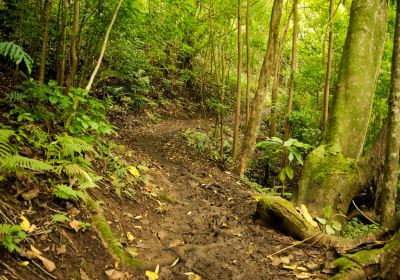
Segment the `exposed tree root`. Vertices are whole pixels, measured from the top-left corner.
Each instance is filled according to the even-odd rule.
[[[278,229],[284,233],[300,240],[308,239],[308,243],[316,243],[327,247],[334,248],[338,253],[343,254],[348,252],[366,243],[372,243],[385,235],[386,231],[382,229],[374,233],[372,233],[362,238],[354,239],[348,239],[330,235],[323,233],[319,227],[313,227],[295,208],[289,201],[277,196],[263,196],[258,201],[256,216],[264,221],[268,225]]]
[[[103,213],[103,209],[95,203],[95,201],[87,194],[85,194],[84,201],[92,212],[92,224],[94,228],[97,232],[105,248],[107,248],[110,253],[114,259],[131,268],[135,269],[143,269],[144,265],[141,261],[134,258],[130,256],[121,248],[120,243],[114,236],[110,227]]]

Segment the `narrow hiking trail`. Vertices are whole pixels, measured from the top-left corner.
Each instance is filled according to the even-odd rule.
[[[186,273],[192,272],[206,279],[324,279],[328,276],[321,272],[324,265],[325,253],[321,248],[306,244],[300,245],[275,256],[270,260],[267,256],[293,244],[294,240],[255,221],[253,217],[256,208],[255,193],[230,172],[221,170],[216,164],[187,146],[181,132],[187,129],[205,129],[207,123],[212,123],[212,119],[178,120],[166,120],[159,123],[149,125],[137,120],[133,115],[114,117],[114,123],[120,127],[116,141],[126,146],[135,157],[148,165],[152,179],[147,188],[157,189],[159,194],[156,205],[139,206],[121,210],[123,230],[132,231],[135,238],[135,245],[139,258],[145,261],[150,269],[160,265],[159,279],[190,279]],[[123,219],[131,221],[134,216],[136,221],[129,225]],[[142,275],[136,275],[133,279],[147,279]],[[159,197],[169,198],[163,200]],[[177,263],[171,267],[178,258]]]

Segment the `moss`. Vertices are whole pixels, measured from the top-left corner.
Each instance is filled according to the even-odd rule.
[[[157,195],[163,200],[167,202],[174,203],[176,202],[176,199],[172,196],[163,192],[158,192]]]
[[[92,223],[93,227],[97,230],[100,237],[102,241],[104,246],[109,250],[113,257],[119,259],[121,263],[129,267],[136,269],[143,269],[143,263],[139,260],[135,259],[130,256],[123,250],[119,240],[115,238],[109,225],[105,217],[104,217],[102,209],[96,203],[86,192],[85,194],[84,201],[90,210],[94,212],[92,216]]]

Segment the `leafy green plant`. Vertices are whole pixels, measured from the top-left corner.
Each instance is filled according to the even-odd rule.
[[[330,235],[332,235],[338,232],[341,232],[342,228],[342,224],[338,221],[335,219],[338,217],[346,218],[346,216],[342,214],[333,214],[332,206],[330,205],[326,205],[323,210],[324,218],[316,217],[316,220],[323,226],[326,233]]]
[[[348,238],[355,238],[366,235],[370,233],[374,232],[379,229],[379,226],[374,224],[365,224],[356,217],[354,217],[344,226],[341,232],[341,236]]]
[[[84,195],[82,191],[78,190],[74,190],[72,187],[64,185],[56,185],[53,190],[53,194],[60,199],[71,200],[77,201],[78,199],[82,199]]]
[[[55,214],[51,216],[51,218],[52,222],[56,223],[60,223],[69,222],[70,220],[70,218],[65,215],[61,214]]]
[[[282,184],[282,193],[284,193],[284,187],[287,179],[292,180],[294,175],[293,164],[303,164],[303,154],[312,147],[307,144],[292,138],[286,141],[284,141],[277,137],[273,137],[266,140],[260,142],[256,144],[256,147],[264,150],[263,157],[267,158],[276,157],[281,158],[286,154],[288,161],[285,160],[285,166],[280,169],[278,177]]]
[[[209,136],[205,133],[196,131],[191,129],[187,129],[183,134],[183,135],[186,139],[188,143],[188,145],[193,147],[197,150],[202,153],[207,149],[210,147],[210,140]]]
[[[33,61],[31,57],[18,45],[12,42],[0,42],[0,55],[4,56],[8,58],[13,61],[16,65],[18,65],[22,62],[24,63],[27,69],[29,74],[32,72],[32,67]]]
[[[15,251],[19,251],[19,249],[18,245],[21,241],[27,237],[27,234],[23,231],[19,225],[1,224],[0,225],[0,239],[1,245],[5,248],[11,253]]]

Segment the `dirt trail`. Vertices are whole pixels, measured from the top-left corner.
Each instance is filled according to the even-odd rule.
[[[280,255],[278,262],[273,265],[268,255],[293,244],[293,240],[273,230],[256,223],[253,218],[256,203],[252,196],[254,192],[231,173],[221,170],[204,156],[197,153],[186,145],[181,132],[188,128],[205,128],[205,123],[212,120],[167,120],[155,125],[145,125],[130,117],[121,117],[117,122],[121,128],[118,139],[136,154],[134,155],[149,163],[153,184],[166,195],[174,198],[172,202],[162,202],[156,210],[152,207],[132,209],[130,216],[142,215],[135,226],[123,230],[132,230],[137,240],[136,247],[140,257],[153,267],[160,265],[160,279],[189,279],[185,273],[192,272],[207,280],[240,279],[295,279],[300,277],[312,279],[323,279],[327,276],[320,273],[324,252],[319,248],[308,245],[301,245]],[[307,268],[308,272],[304,272],[282,268],[282,261],[288,264]],[[180,259],[176,265],[170,267],[178,257]],[[138,275],[133,279],[145,279]]]

